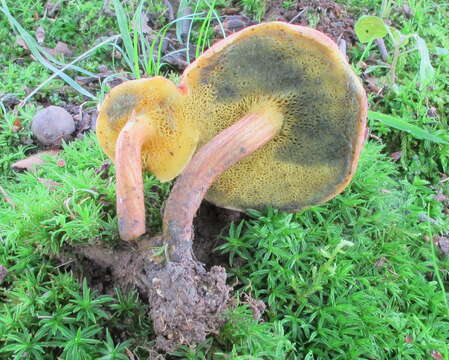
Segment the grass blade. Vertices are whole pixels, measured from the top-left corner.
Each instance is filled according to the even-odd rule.
[[[415,138],[427,140],[437,143],[442,144],[449,145],[449,143],[437,136],[432,134],[421,128],[417,126],[413,125],[402,119],[397,117],[372,111],[368,111],[368,118],[371,120],[377,120],[388,126],[408,133],[415,137]]]
[[[135,53],[132,39],[130,33],[128,17],[126,13],[124,8],[119,0],[113,0],[114,7],[118,25],[121,37],[123,41],[125,49],[125,53],[122,54],[129,67],[132,71],[135,77],[138,78],[140,74],[139,73],[139,69],[135,67],[134,58]]]
[[[44,58],[39,50],[39,46],[32,36],[22,27],[12,15],[9,11],[5,0],[1,0],[2,2],[2,7],[0,10],[4,13],[11,25],[13,29],[17,31],[23,39],[27,45],[32,54],[36,59],[40,63],[51,71],[57,75],[66,82],[73,88],[80,93],[89,98],[93,99],[97,98],[94,95],[81,86],[73,79],[62,71],[49,62],[48,60]]]

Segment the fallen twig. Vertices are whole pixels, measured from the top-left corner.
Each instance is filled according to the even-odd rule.
[[[379,38],[375,40],[375,42],[380,52],[381,57],[382,61],[386,62],[388,58],[388,52],[385,45],[383,38]]]

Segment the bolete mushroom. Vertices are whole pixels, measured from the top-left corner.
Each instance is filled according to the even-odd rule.
[[[275,138],[260,151],[223,173],[206,194],[206,199],[222,207],[240,210],[271,205],[284,210],[296,210],[330,199],[344,189],[354,173],[362,144],[367,106],[363,88],[335,43],[322,33],[309,28],[277,22],[272,22],[249,27],[228,37],[214,45],[185,70],[179,88],[162,77],[127,82],[113,89],[102,106],[97,125],[100,143],[108,155],[117,159],[117,202],[121,239],[132,239],[145,232],[142,184],[140,170],[140,148],[142,148],[143,166],[161,180],[170,180],[180,173],[189,160],[197,145],[202,146],[220,132],[247,114],[260,113],[262,108],[268,109],[282,119]],[[129,122],[133,110],[137,114]]]
[[[271,22],[249,27],[226,38],[213,46],[187,68],[183,74],[180,86],[190,100],[184,113],[198,121],[200,149],[178,179],[166,204],[164,219],[164,237],[170,248],[171,259],[178,261],[190,256],[193,218],[203,197],[219,206],[234,209],[262,208],[269,205],[284,210],[293,211],[328,200],[338,194],[347,186],[355,171],[364,139],[366,125],[367,99],[360,81],[335,43],[325,35],[313,29],[279,22]]]
[[[335,43],[323,34],[310,28],[278,22],[272,22],[251,26],[226,38],[214,45],[185,70],[178,88],[156,79],[172,90],[163,96],[143,94],[130,85],[131,98],[157,96],[159,102],[145,103],[148,108],[159,104],[167,94],[177,93],[170,103],[170,122],[189,124],[189,151],[196,146],[196,138],[200,147],[177,180],[165,205],[162,240],[166,247],[163,267],[157,259],[145,268],[145,275],[149,287],[152,317],[159,337],[188,344],[197,341],[213,330],[206,321],[209,316],[219,316],[226,298],[222,280],[212,280],[205,285],[204,278],[207,273],[192,255],[192,221],[203,197],[219,206],[235,209],[260,208],[269,205],[285,210],[293,211],[328,200],[343,190],[355,172],[365,133],[367,105],[366,96],[360,81]],[[125,105],[104,104],[109,109],[119,109],[120,121],[117,131],[127,120],[145,122],[146,110],[136,109],[137,100],[128,101],[128,95],[123,95]],[[214,308],[202,309],[198,315],[194,310],[202,296],[207,296]],[[116,145],[116,165],[120,167],[121,145]],[[165,123],[165,110],[162,116],[156,117],[161,124]],[[115,124],[114,116],[110,115],[109,124]],[[112,141],[109,153],[113,152],[114,146]],[[187,162],[189,156],[179,157]],[[154,161],[148,156],[148,164]],[[176,169],[181,170],[185,162]],[[135,162],[137,155],[130,158]]]
[[[206,199],[219,206],[239,210],[263,207],[269,205],[285,210],[296,210],[328,200],[344,189],[354,173],[364,137],[367,103],[363,87],[335,43],[323,34],[313,29],[279,22],[273,22],[250,27],[227,38],[212,47],[186,69],[183,75],[181,84],[199,111],[190,116],[197,118],[200,131],[199,147],[204,145],[221,131],[248,114],[260,112],[261,107],[268,108],[282,118],[275,138],[257,152],[221,174],[206,195]]]
[[[107,155],[113,159],[116,165],[117,191],[117,209],[120,235],[123,240],[131,240],[145,233],[145,216],[143,190],[142,169],[150,171],[161,181],[171,180],[179,174],[189,161],[196,147],[198,136],[197,127],[193,126],[188,117],[182,116],[184,99],[180,90],[170,81],[162,77],[128,81],[112,89],[102,104],[97,121],[97,133],[100,145]]]

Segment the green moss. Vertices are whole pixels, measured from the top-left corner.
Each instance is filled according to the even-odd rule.
[[[447,235],[448,219],[444,212],[446,204],[435,200],[436,193],[449,194],[448,182],[439,183],[440,172],[448,173],[448,147],[422,142],[377,123],[370,123],[373,133],[380,136],[385,147],[369,142],[363,153],[355,180],[345,192],[328,203],[294,215],[272,210],[252,211],[250,220],[232,226],[220,251],[229,255],[232,284],[238,278],[236,298],[246,299],[248,293],[268,305],[262,322],[254,321],[251,307],[240,302],[220,334],[210,338],[196,349],[180,349],[172,357],[186,359],[427,359],[438,356],[448,360],[448,334],[449,260],[429,240],[435,235]],[[35,145],[29,145],[31,119],[38,107],[33,103],[15,114],[0,105],[0,263],[10,271],[0,286],[0,358],[65,359],[127,359],[130,350],[140,359],[149,358],[153,335],[147,313],[148,309],[135,292],[115,292],[112,296],[96,292],[74,277],[68,264],[63,264],[53,256],[62,246],[95,243],[113,246],[117,239],[115,204],[114,168],[105,178],[98,171],[106,160],[93,134],[66,145],[58,158],[64,160],[64,167],[53,158],[35,172],[17,173],[10,168],[12,163],[38,150]],[[374,110],[397,115],[417,125],[447,137],[448,100],[448,56],[437,48],[449,49],[447,5],[426,1],[408,3],[414,15],[409,18],[393,9],[389,15],[394,25],[406,34],[417,33],[427,41],[436,75],[431,84],[421,89],[417,85],[419,61],[416,51],[402,55],[398,63],[396,88],[389,88],[382,97],[371,96],[370,106]],[[93,46],[97,37],[117,30],[114,18],[101,14],[102,1],[64,1],[54,21],[45,16],[44,1],[8,2],[11,12],[32,35],[39,25],[46,31],[45,45],[50,47],[63,40],[78,54]],[[4,17],[0,17],[0,93],[13,93],[23,100],[25,87],[34,88],[50,75],[19,46]],[[148,219],[153,235],[160,231],[160,208],[170,188],[147,176],[145,180]],[[103,63],[113,68],[111,52],[105,50],[80,64],[93,72]],[[382,2],[378,0],[348,1],[357,17],[362,11],[377,14]],[[46,100],[63,83],[55,79],[34,99]],[[247,11],[254,4],[253,14],[263,14],[264,8],[260,1],[241,1]],[[394,151],[403,151],[399,163],[393,164],[387,155]],[[364,48],[356,45],[349,54],[357,60]],[[386,74],[385,70],[377,69],[371,74],[377,78]],[[165,10],[159,0],[147,6],[159,6],[160,15]],[[436,116],[429,116],[430,107],[435,107]],[[61,101],[60,97],[53,95],[50,101]]]

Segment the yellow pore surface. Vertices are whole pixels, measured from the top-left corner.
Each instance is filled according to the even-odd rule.
[[[112,89],[102,104],[97,122],[97,135],[102,148],[110,158],[114,160],[115,146],[119,133],[130,117],[133,109],[136,113],[136,117],[145,118],[155,131],[148,141],[143,144],[142,155],[143,168],[151,172],[161,181],[167,181],[173,179],[182,171],[189,161],[196,147],[198,136],[197,127],[192,123],[195,119],[185,116],[183,103],[185,98],[171,81],[161,77],[153,77],[155,78],[128,81]]]
[[[186,70],[181,85],[187,89],[189,99],[185,112],[188,117],[197,119],[200,132],[199,146],[203,145],[224,129],[241,118],[260,104],[273,104],[283,115],[283,123],[276,137],[262,148],[232,167],[220,176],[206,195],[206,199],[220,206],[235,209],[261,208],[268,205],[287,210],[297,210],[327,200],[343,190],[351,177],[360,149],[360,138],[364,129],[364,92],[358,80],[334,44],[329,48],[330,39],[299,31],[295,27],[280,23],[266,23],[245,30],[234,35],[232,41],[225,41],[219,46],[215,45],[216,51],[208,51]]]

